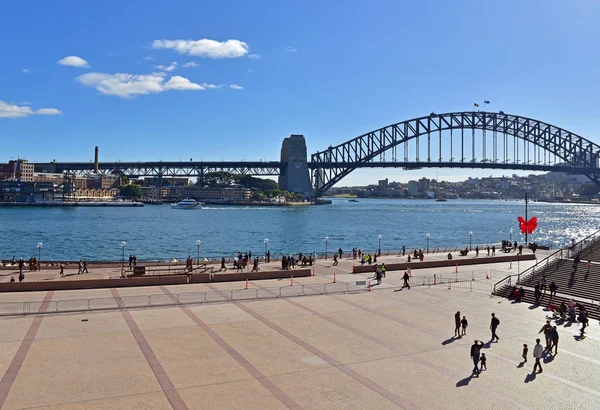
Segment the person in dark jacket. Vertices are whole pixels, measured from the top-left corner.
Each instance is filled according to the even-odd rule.
[[[401,289],[405,288],[406,286],[409,290],[410,289],[409,280],[409,276],[407,272],[406,270],[403,276],[404,283]]]
[[[484,344],[483,342],[476,340],[475,340],[473,345],[471,346],[470,355],[473,361],[474,365],[473,373],[477,375],[481,374],[480,373],[478,366],[480,359],[480,352]]]
[[[460,311],[457,311],[455,315],[455,337],[460,337],[461,321],[461,316]]]

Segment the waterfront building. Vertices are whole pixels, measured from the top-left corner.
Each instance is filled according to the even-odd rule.
[[[63,199],[63,192],[62,187],[51,182],[36,182],[14,181],[0,181],[0,202],[20,202],[24,203],[35,202],[39,202],[59,200]]]
[[[408,190],[411,195],[417,195],[419,191],[419,184],[417,181],[413,180],[412,180],[408,182]]]
[[[426,192],[430,190],[430,180],[424,177],[418,181],[419,187],[421,191]]]
[[[34,165],[23,159],[19,159],[17,160],[11,160],[7,163],[3,164],[0,164],[0,180],[20,181],[29,182],[34,181]]]

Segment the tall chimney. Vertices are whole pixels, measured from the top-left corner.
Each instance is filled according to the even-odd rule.
[[[97,175],[99,171],[98,168],[98,146],[96,146],[95,149],[94,169],[94,171]]]

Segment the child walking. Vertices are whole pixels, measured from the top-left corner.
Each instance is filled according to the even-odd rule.
[[[527,362],[528,346],[529,345],[525,344],[523,346],[522,358],[523,357],[525,363]]]
[[[461,335],[463,336],[467,334],[466,331],[468,326],[468,322],[465,315],[463,317],[460,323],[461,323],[462,330]]]
[[[485,353],[482,353],[481,356],[480,360],[481,366],[481,370],[487,370],[486,359]]]

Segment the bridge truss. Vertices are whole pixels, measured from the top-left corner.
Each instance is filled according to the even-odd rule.
[[[599,164],[600,146],[574,133],[544,122],[516,115],[477,111],[429,115],[390,125],[362,135],[344,143],[313,154],[309,166],[312,170],[312,180],[316,195],[321,195],[356,168],[371,167],[402,167],[407,169],[428,168],[466,168],[517,169],[537,171],[556,171],[583,174],[600,186],[600,173]]]

